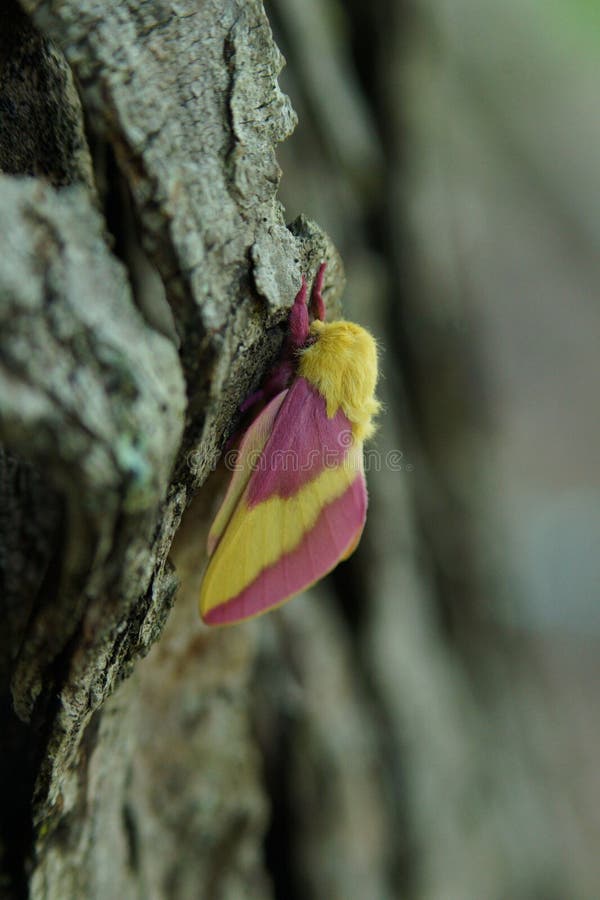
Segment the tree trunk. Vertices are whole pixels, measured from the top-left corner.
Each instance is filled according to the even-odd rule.
[[[300,275],[328,256],[330,300],[340,293],[340,264],[326,236],[304,219],[288,229],[275,196],[280,174],[273,149],[294,127],[295,114],[276,83],[282,62],[260,2],[151,3],[25,3],[9,2],[0,15],[0,73],[2,104],[0,155],[1,314],[2,564],[3,789],[2,884],[7,897],[264,896],[267,891],[259,852],[266,815],[247,703],[248,680],[257,634],[251,627],[208,637],[196,622],[196,598],[183,593],[170,633],[144,667],[135,665],[161,634],[178,582],[168,554],[186,506],[217,462],[241,401],[276,355]],[[179,556],[191,555],[196,581],[203,565],[204,530],[212,490],[201,492],[202,514],[179,534]]]
[[[545,528],[569,452],[598,465],[574,424],[560,440],[551,401],[571,388],[573,407],[595,408],[598,216],[589,192],[600,134],[568,147],[576,66],[550,67],[557,45],[530,1],[485,2],[270,0],[268,17],[290,64],[285,71],[260,0],[60,0],[5,0],[0,17],[0,367],[1,777],[0,888],[6,898],[180,900],[481,900],[600,897],[597,746],[598,633],[578,594],[592,528],[560,528],[559,562],[571,544],[583,548],[565,599],[550,574],[556,562],[536,555],[536,513]],[[196,614],[206,535],[228,473],[218,459],[239,422],[239,405],[276,359],[300,275],[328,259],[325,298],[330,315],[339,314],[345,273],[337,250],[314,220],[336,237],[350,277],[346,314],[371,328],[381,344],[383,417],[367,455],[370,519],[358,552],[321,585],[270,615],[230,629],[206,629]],[[557,353],[552,321],[570,335],[572,307],[583,322],[577,354]],[[529,467],[548,481],[540,499],[522,473]],[[525,440],[544,424],[552,438],[533,451]],[[561,83],[546,117],[542,86]],[[571,154],[577,179],[567,179],[559,161]],[[513,574],[531,558],[527,590]],[[529,298],[549,295],[550,314]],[[582,436],[599,436],[588,415]]]

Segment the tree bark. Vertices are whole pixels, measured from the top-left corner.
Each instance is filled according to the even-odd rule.
[[[593,484],[597,459],[585,444],[594,419],[557,435],[554,391],[594,408],[598,215],[593,208],[594,122],[575,157],[572,136],[573,110],[596,91],[590,62],[588,93],[578,91],[575,66],[553,67],[556,36],[544,33],[535,4],[428,0],[371,4],[333,0],[270,0],[268,17],[290,64],[285,71],[260,0],[8,1],[0,14],[0,574],[1,897],[71,898],[347,900],[598,897],[597,740],[598,624],[578,641],[579,564],[563,569],[564,546],[591,546],[591,529],[571,529],[570,494],[554,559],[540,559],[540,528],[556,516],[554,488],[587,457]],[[227,474],[217,460],[238,425],[238,406],[277,356],[300,275],[328,259],[325,298],[330,314],[338,314],[345,274],[337,251],[313,218],[336,237],[348,270],[347,316],[368,326],[380,341],[384,414],[368,451],[369,521],[357,553],[311,593],[256,621],[230,629],[205,629],[196,613],[206,534]],[[539,587],[535,604],[511,574],[516,563],[528,563]],[[558,353],[554,321],[579,342],[577,354]],[[546,506],[522,474],[546,471]],[[528,442],[546,414],[544,452]],[[537,308],[549,296],[551,316]]]
[[[246,702],[256,629],[208,637],[194,624],[192,637],[174,637],[125,684],[121,684],[161,634],[178,583],[169,553],[184,510],[217,461],[242,399],[276,356],[301,271],[312,271],[323,257],[329,258],[328,301],[335,302],[342,285],[341,264],[326,235],[304,218],[288,229],[276,193],[280,175],[273,148],[294,128],[295,114],[276,83],[282,60],[259,1],[218,3],[61,3],[24,1],[1,12],[0,67],[2,126],[0,133],[1,336],[0,375],[2,622],[3,753],[2,886],[6,896],[67,897],[265,896],[268,892],[259,852],[266,815]],[[203,523],[211,512],[210,489],[202,492],[202,514],[179,533],[179,559],[191,555],[196,581],[203,564]],[[183,622],[196,616],[195,599],[186,595],[180,606]]]

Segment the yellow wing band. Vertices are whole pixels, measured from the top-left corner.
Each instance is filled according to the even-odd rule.
[[[343,465],[325,469],[290,498],[273,496],[250,509],[242,499],[229,521],[228,525],[209,562],[203,581],[200,602],[201,614],[205,615],[213,608],[236,596],[266,568],[299,545],[303,538],[314,526],[323,508],[342,495],[355,478],[362,472],[362,444],[357,444],[351,448]]]

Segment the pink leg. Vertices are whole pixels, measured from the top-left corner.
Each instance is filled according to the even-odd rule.
[[[265,396],[265,392],[263,388],[261,388],[248,395],[239,408],[240,413],[245,413],[253,407],[264,400]]]
[[[314,318],[323,321],[325,320],[325,308],[322,296],[322,289],[325,271],[327,263],[323,262],[320,266],[314,281],[311,296],[311,306]]]
[[[264,381],[262,386],[254,392],[249,395],[240,406],[240,410],[243,414],[261,402],[268,402],[277,394],[286,389],[289,385],[294,375],[295,367],[293,360],[288,358],[283,358],[269,374]]]
[[[309,314],[306,301],[307,297],[307,286],[306,277],[302,275],[301,286],[296,296],[288,317],[288,334],[282,352],[280,361],[269,374],[259,389],[249,395],[240,406],[240,413],[246,413],[260,404],[269,402],[276,394],[288,387],[294,375],[296,367],[296,351],[305,345],[309,335]],[[323,319],[325,314],[321,292],[326,262],[319,268],[313,287],[311,298],[311,305],[316,311],[317,318]]]

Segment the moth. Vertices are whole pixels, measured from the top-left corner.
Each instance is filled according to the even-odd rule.
[[[307,304],[307,284],[304,276],[288,317],[288,330],[282,357],[260,390],[247,399],[242,410],[266,403],[244,434],[239,446],[235,467],[226,495],[210,530],[208,540],[208,563],[201,588],[200,611],[204,623],[215,625],[231,624],[266,613],[318,581],[355,550],[364,528],[368,502],[363,462],[363,442],[372,435],[379,404],[375,396],[377,376],[377,349],[373,337],[362,326],[342,320],[326,323],[322,289],[326,263],[322,263],[314,280],[309,311]]]

